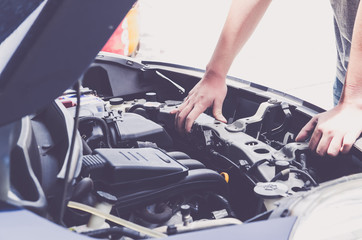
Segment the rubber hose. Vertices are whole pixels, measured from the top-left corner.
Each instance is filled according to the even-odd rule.
[[[142,104],[137,104],[133,105],[133,106],[129,108],[128,112],[133,112],[137,109],[139,109],[137,108],[145,109],[144,105]]]
[[[79,123],[81,123],[85,121],[94,121],[98,122],[101,126],[105,135],[107,147],[110,148],[112,148],[110,141],[110,133],[107,125],[105,121],[101,118],[93,116],[87,116],[79,119]]]

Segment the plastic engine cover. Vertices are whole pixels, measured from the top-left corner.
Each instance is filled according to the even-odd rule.
[[[136,148],[134,149],[97,149],[94,151],[95,155],[88,155],[83,157],[83,164],[82,175],[86,176],[90,175],[95,182],[108,189],[113,188],[130,189],[128,188],[140,187],[144,188],[148,186],[153,186],[176,181],[188,175],[188,168],[181,164],[161,150],[154,148]]]
[[[139,115],[134,113],[123,113],[121,117],[111,123],[110,127],[111,131],[114,131],[116,137],[115,142],[120,143],[127,141],[147,141],[154,142],[160,147],[168,147],[172,146],[172,140],[163,127],[158,124]]]

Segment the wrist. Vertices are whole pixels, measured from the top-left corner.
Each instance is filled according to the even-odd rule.
[[[359,81],[352,81],[352,77],[348,74],[349,79],[346,79],[345,85],[343,91],[342,90],[342,95],[340,99],[339,104],[341,104],[345,106],[348,106],[360,109],[362,110],[362,96],[361,94],[362,90],[362,86],[359,85],[361,84],[356,84],[354,83],[359,83]]]
[[[214,67],[210,64],[209,63],[206,67],[205,75],[205,79],[215,80],[224,82],[224,83],[226,82],[226,78],[227,72],[220,70],[215,67]]]
[[[338,104],[339,105],[342,107],[354,108],[354,109],[358,110],[362,110],[362,98],[358,97],[355,98],[351,97],[344,97],[342,93],[342,96]]]
[[[340,105],[342,107],[346,107],[353,108],[357,110],[361,110],[362,112],[362,102],[361,98],[360,100],[349,100],[341,99],[338,105]]]

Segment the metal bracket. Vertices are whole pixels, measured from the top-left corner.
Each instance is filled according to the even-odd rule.
[[[277,106],[280,106],[281,102],[274,99],[271,99],[266,102],[261,103],[257,111],[253,116],[236,120],[236,121],[229,125],[225,127],[226,130],[230,132],[246,132],[248,125],[261,123],[269,109],[273,108]]]

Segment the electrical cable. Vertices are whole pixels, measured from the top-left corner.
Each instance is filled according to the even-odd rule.
[[[57,221],[60,224],[64,226],[63,219],[66,203],[69,181],[68,181],[70,173],[70,167],[72,164],[72,160],[75,143],[78,129],[79,116],[80,108],[80,83],[78,80],[77,83],[75,83],[74,87],[76,91],[76,97],[77,103],[75,111],[74,122],[73,127],[72,136],[69,148],[69,153],[67,161],[65,174],[64,179],[64,183],[63,190],[61,194],[61,198],[59,214]]]
[[[282,171],[275,175],[270,181],[271,182],[275,182],[277,180],[281,177],[291,172],[292,172],[296,173],[301,174],[308,178],[315,187],[319,185],[318,184],[307,172],[297,169],[286,169]]]
[[[263,159],[261,160],[260,160],[251,165],[251,166],[248,170],[248,172],[250,172],[257,168],[258,167],[266,162],[270,162],[271,161],[267,159]]]
[[[297,168],[302,169],[303,169],[303,165],[297,161],[296,160],[292,160],[292,162],[295,166],[296,165]]]
[[[248,172],[244,172],[240,169],[242,168],[236,164],[231,160],[225,156],[219,153],[214,150],[211,149],[210,151],[211,153],[212,154],[225,160],[232,165],[231,166],[231,167],[235,167],[240,173],[242,173],[255,187],[256,183],[247,173]]]
[[[256,186],[258,184],[246,173],[244,173],[244,175],[249,181],[249,182],[253,184],[253,186]]]
[[[239,166],[236,164],[231,160],[225,156],[219,153],[214,150],[210,150],[211,154],[212,154],[223,159],[229,163],[234,167],[238,169],[239,170],[240,170],[240,166]]]
[[[283,170],[274,176],[270,181],[270,182],[274,182],[276,181],[281,177],[290,173],[290,169],[285,169]]]
[[[307,177],[315,187],[319,185],[313,178],[314,177],[310,176],[310,174],[305,171],[304,171],[297,169],[290,169],[290,172],[299,173]]]
[[[230,217],[237,218],[237,217],[230,204],[228,200],[222,196],[218,194],[214,193],[211,193],[207,195],[207,199],[210,199],[208,198],[212,197],[219,202],[228,213]]]

